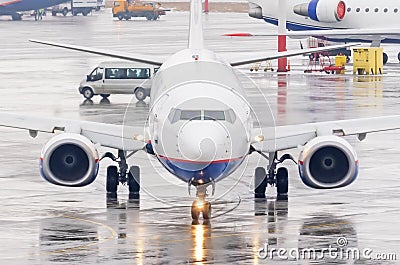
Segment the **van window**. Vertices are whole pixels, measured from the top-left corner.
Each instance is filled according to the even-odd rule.
[[[119,68],[107,68],[105,72],[105,78],[108,79],[126,79],[127,77],[127,69]]]
[[[103,73],[104,69],[102,68],[95,68],[91,73],[89,76],[90,76],[90,81],[97,81],[102,79],[103,77]]]
[[[148,68],[131,68],[127,69],[127,78],[130,79],[149,79],[150,77],[150,69]]]

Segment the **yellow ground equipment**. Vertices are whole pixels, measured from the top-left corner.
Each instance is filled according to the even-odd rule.
[[[166,11],[170,11],[169,9],[165,9],[161,8],[161,3],[149,2],[130,1],[122,0],[118,0],[114,1],[112,10],[113,14],[113,17],[117,17],[120,20],[124,19],[128,20],[133,17],[146,17],[147,20],[157,20],[161,15],[165,15]]]
[[[383,48],[353,48],[353,74],[364,75],[364,74],[369,75],[383,74]]]
[[[347,57],[344,55],[338,55],[336,56],[335,57],[335,66],[339,68],[338,69],[340,68],[340,70],[336,70],[336,74],[344,74],[345,72],[345,66],[347,62]]]

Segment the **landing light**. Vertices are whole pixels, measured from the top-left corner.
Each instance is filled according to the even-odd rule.
[[[143,135],[137,134],[135,134],[133,138],[135,140],[139,141],[143,141],[144,139]]]
[[[257,135],[257,137],[256,135],[254,139],[255,141],[256,142],[260,142],[264,141],[264,136],[262,135]]]
[[[196,207],[199,209],[203,208],[204,202],[202,201],[197,201],[196,203]]]

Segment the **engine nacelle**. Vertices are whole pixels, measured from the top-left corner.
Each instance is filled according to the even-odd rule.
[[[294,6],[293,11],[296,14],[308,17],[313,20],[321,22],[330,23],[335,23],[341,21],[344,17],[346,13],[346,5],[344,1],[338,0],[312,0],[307,4],[301,4]]]
[[[317,137],[308,142],[300,154],[298,166],[300,175],[303,183],[312,188],[323,189],[337,188],[349,185],[351,183],[355,180],[358,174],[358,163],[357,156],[352,146],[345,140],[337,136],[320,136],[322,137]]]
[[[63,133],[52,138],[42,149],[40,160],[40,172],[44,179],[53,184],[64,186],[72,186],[79,187],[88,185],[94,181],[97,175],[99,166],[99,158],[98,153],[93,143],[88,139],[82,135],[69,133]]]

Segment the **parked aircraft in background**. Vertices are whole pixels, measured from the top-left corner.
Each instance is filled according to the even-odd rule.
[[[159,58],[145,57],[131,54],[42,41],[32,41],[39,43],[160,66],[152,81],[148,127],[140,127],[12,114],[0,113],[0,126],[29,130],[30,135],[34,137],[40,132],[53,133],[57,131],[65,132],[55,136],[44,146],[40,159],[40,171],[44,179],[56,185],[80,187],[92,183],[97,176],[100,159],[97,150],[98,145],[118,150],[118,157],[108,152],[101,156],[110,158],[118,163],[118,167],[113,165],[107,168],[106,191],[116,196],[119,183],[128,184],[130,195],[137,198],[140,190],[139,179],[140,172],[139,167],[133,166],[128,170],[127,159],[134,153],[142,150],[150,154],[169,172],[191,186],[195,186],[197,199],[192,203],[191,214],[193,219],[197,221],[200,215],[205,219],[211,218],[211,203],[206,201],[207,191],[211,186],[213,193],[217,182],[229,176],[236,171],[249,154],[256,153],[268,158],[268,167],[258,167],[255,171],[255,195],[260,197],[265,196],[267,184],[276,185],[278,198],[287,198],[288,188],[288,170],[284,167],[276,167],[286,159],[293,159],[287,154],[278,157],[278,152],[304,145],[304,149],[299,156],[299,173],[304,183],[313,188],[328,189],[346,186],[355,180],[358,172],[358,161],[354,150],[350,144],[339,136],[350,135],[357,135],[360,140],[365,139],[366,133],[400,128],[400,116],[396,116],[304,124],[300,125],[261,127],[254,128],[254,116],[250,105],[244,93],[243,85],[232,67],[250,63],[307,53],[335,49],[344,45],[295,51],[282,52],[260,58],[248,58],[226,61],[204,46],[202,25],[202,0],[191,0],[189,40],[187,48],[174,54],[164,61]]]
[[[286,16],[287,20],[286,27],[289,30],[298,32],[288,32],[287,36],[294,38],[303,38],[311,36],[338,42],[371,42],[372,47],[377,47],[382,43],[400,43],[400,2],[391,0],[383,0],[379,1],[371,0],[287,0],[287,5]],[[256,18],[263,19],[267,22],[276,25],[278,24],[279,1],[273,0],[249,0],[249,16]],[[400,62],[400,51],[397,56]],[[388,57],[385,53],[384,60]]]
[[[34,10],[45,8],[60,4],[69,1],[67,0],[0,0],[0,16],[2,16],[6,15],[11,16],[13,20],[21,20],[22,16],[19,12]]]

